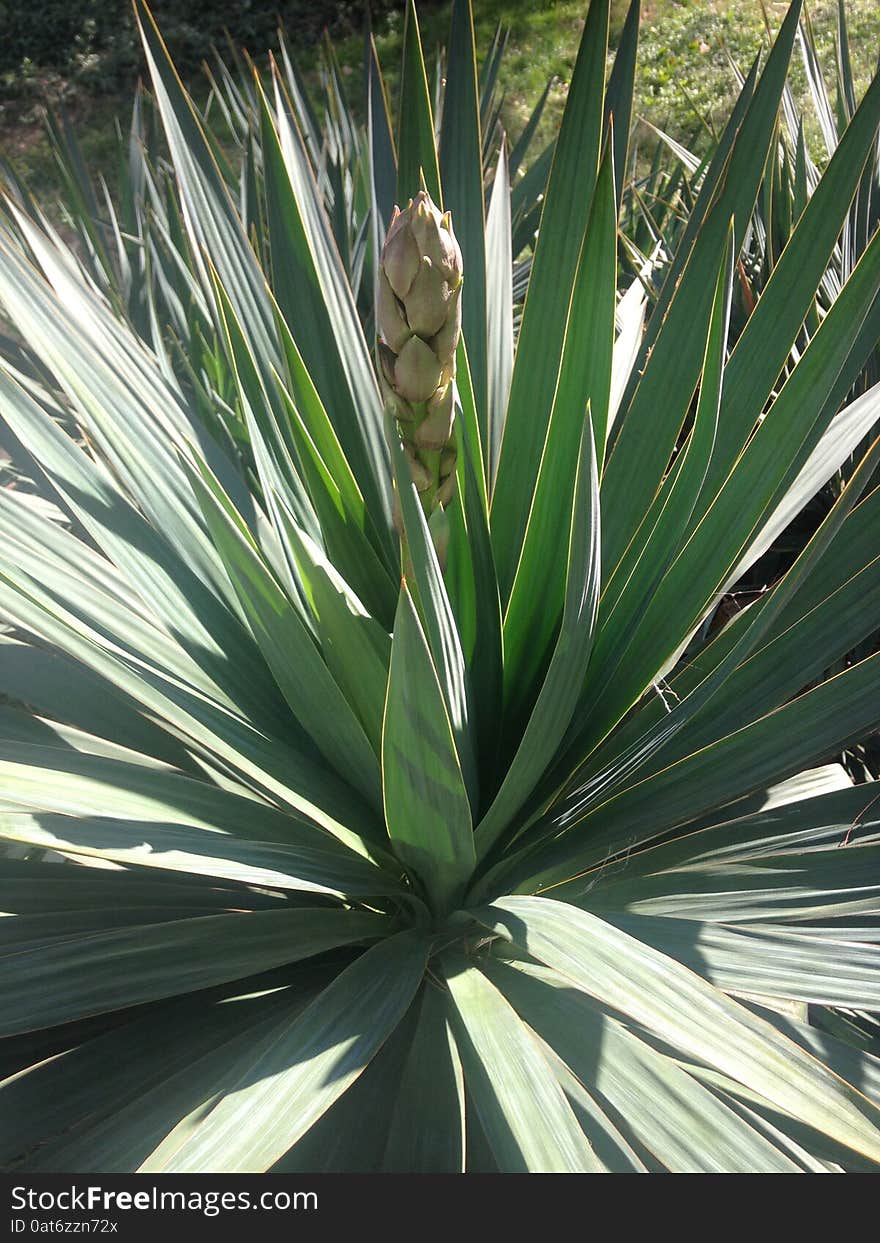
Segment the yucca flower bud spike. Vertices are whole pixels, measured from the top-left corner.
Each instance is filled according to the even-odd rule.
[[[448,540],[448,521],[435,514],[446,506],[454,493],[455,446],[454,437],[455,356],[461,329],[462,256],[452,228],[451,212],[440,212],[424,188],[402,209],[394,208],[381,256],[376,303],[380,384],[386,409],[393,415],[405,446],[412,473],[442,565]]]

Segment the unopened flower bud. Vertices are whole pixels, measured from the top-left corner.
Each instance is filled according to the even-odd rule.
[[[414,336],[409,339],[402,348],[395,362],[393,386],[401,397],[413,403],[426,402],[432,395],[440,383],[442,371],[441,365],[429,345],[420,338]]]
[[[442,450],[452,436],[454,418],[453,387],[451,383],[443,389],[437,390],[427,404],[427,414],[415,427],[413,435],[414,443],[421,448],[429,450]]]
[[[395,207],[381,256],[376,299],[380,384],[386,409],[393,413],[404,441],[412,475],[429,521],[438,507],[447,504],[454,493],[456,452],[452,444],[454,420],[454,388],[456,352],[461,330],[462,255],[453,232],[450,212],[442,213],[423,190],[402,211]]]

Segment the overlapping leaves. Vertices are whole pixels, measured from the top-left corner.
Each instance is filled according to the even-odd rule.
[[[803,339],[880,123],[878,83],[857,106],[732,352],[731,307],[739,258],[773,145],[801,5],[794,3],[762,73],[749,76],[643,334],[647,299],[620,276],[618,223],[639,12],[634,0],[606,89],[608,0],[593,0],[558,142],[522,174],[531,136],[497,145],[499,42],[478,74],[468,0],[455,0],[442,109],[427,76],[414,8],[408,12],[397,129],[374,45],[368,44],[364,129],[349,110],[331,52],[325,69],[328,120],[319,122],[287,45],[265,82],[217,69],[232,156],[185,94],[145,8],[138,5],[167,156],[136,109],[132,178],[112,246],[84,188],[70,204],[86,249],[73,250],[13,186],[0,229],[0,303],[11,327],[0,367],[0,403],[18,486],[0,491],[0,689],[1,975],[4,985],[0,1152],[7,1167],[60,1170],[810,1170],[875,1168],[880,1161],[880,1073],[866,1013],[880,1009],[880,797],[833,762],[842,745],[880,724],[880,653],[853,653],[872,631],[880,591],[877,390],[850,391],[877,339],[880,242],[868,238]],[[369,288],[394,190],[409,194],[421,176],[457,221],[470,297],[458,359],[458,472],[446,569],[441,568],[393,426],[384,427],[373,369]],[[867,437],[857,465],[790,565],[726,626],[717,625],[718,602]],[[394,489],[408,554],[400,564],[391,501]],[[520,320],[523,247],[531,273]]]

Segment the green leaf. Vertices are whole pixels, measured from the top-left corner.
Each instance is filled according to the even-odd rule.
[[[615,925],[705,977],[722,990],[760,999],[798,1000],[809,1003],[856,1009],[876,1010],[880,1005],[880,946],[860,941],[857,933],[847,927],[822,931],[822,935],[811,935],[812,929],[766,923],[727,927],[723,923],[646,915],[614,915],[607,916]]]
[[[247,1050],[277,1026],[279,1015],[301,1009],[309,993],[301,981],[298,988],[285,987],[257,996],[234,996],[217,1000],[215,994],[166,1001],[150,1007],[115,1030],[86,1037],[59,1057],[43,1059],[0,1084],[3,1118],[0,1128],[0,1151],[5,1165],[26,1164],[28,1169],[46,1171],[132,1173],[188,1112],[209,1099]]]
[[[796,860],[802,850],[837,848],[852,840],[874,841],[880,822],[880,803],[875,806],[870,784],[853,787],[843,768],[837,764],[801,772],[797,777],[761,792],[755,799],[744,799],[717,810],[706,818],[688,823],[665,841],[653,844],[628,862],[627,871],[644,875],[691,866],[712,868],[730,863],[750,865],[768,855],[785,855]],[[582,896],[592,881],[589,876],[571,886],[571,896],[578,890]],[[570,897],[560,888],[555,896]]]
[[[460,458],[463,462],[463,515],[466,539],[466,550],[473,587],[474,609],[473,621],[474,633],[472,650],[465,653],[474,706],[477,734],[478,772],[488,775],[494,773],[499,741],[497,724],[501,713],[503,660],[500,604],[484,495],[470,462],[459,448]],[[450,573],[455,548],[450,542]]]
[[[342,267],[300,136],[289,119],[276,76],[276,113],[273,120],[267,101],[261,94],[261,121],[274,275],[280,308],[367,503],[377,522],[389,523],[390,505],[387,484],[387,455],[382,437],[381,408],[375,376],[351,291]]]
[[[471,467],[479,483],[483,507],[488,518],[488,496],[484,458],[485,442],[472,384],[465,339],[461,336],[456,351],[456,373],[455,394],[456,426],[461,428],[463,446],[467,453]]]
[[[704,704],[683,726],[675,741],[667,737],[660,753],[642,763],[642,773],[653,772],[715,740],[785,702],[808,682],[823,675],[831,660],[853,648],[871,629],[871,602],[876,591],[880,566],[864,533],[870,530],[880,503],[879,490],[838,523],[840,506],[848,503],[846,493],[858,486],[858,473],[872,471],[870,452],[804,551],[805,556],[820,538],[826,545],[818,560],[809,565],[809,574],[797,574],[792,594],[787,585],[804,555],[780,583],[735,618],[669,680],[669,694],[676,703],[682,701],[727,659],[728,667],[709,704]],[[600,750],[603,764],[623,753],[635,741],[646,737],[646,728],[669,716],[669,707],[659,696],[643,704]],[[730,655],[754,624],[756,640],[740,651],[742,663]]]
[[[470,807],[441,690],[424,634],[407,587],[401,593],[393,639],[382,745],[382,770],[386,821],[391,842],[408,869],[417,877],[436,909],[443,911],[458,900],[474,868],[475,858]]]
[[[603,1168],[593,1153],[537,1041],[506,1000],[481,971],[460,954],[448,953],[442,963],[456,1018],[456,1035],[468,1085],[483,1129],[502,1172],[601,1172]]]
[[[366,849],[363,836],[346,825],[358,822],[370,836],[379,829],[350,790],[317,761],[313,752],[296,750],[295,723],[291,720],[293,736],[285,742],[269,739],[241,716],[156,664],[149,646],[146,655],[138,645],[130,646],[126,632],[131,610],[100,595],[88,581],[80,605],[81,579],[72,575],[63,594],[67,608],[34,579],[0,556],[0,603],[6,616],[43,641],[110,681],[126,697],[161,720],[197,754],[215,767],[230,768],[250,789],[277,800],[314,824],[318,824],[363,854]],[[51,577],[52,562],[42,560],[41,579]]]
[[[279,906],[287,900],[279,893],[259,892],[235,883],[217,884],[214,880],[192,875],[183,877],[142,871],[138,868],[114,869],[68,866],[67,861],[52,863],[38,859],[15,859],[6,856],[0,864],[0,891],[4,911],[16,917],[7,924],[69,915],[89,917],[93,910],[100,915],[145,907],[155,910],[184,908],[203,913],[230,909],[237,902],[248,910]]]
[[[536,159],[523,177],[512,186],[511,205],[513,231],[512,244],[512,254],[517,258],[526,247],[534,246],[549,174],[555,151],[555,141],[552,141]]]
[[[171,542],[187,565],[217,596],[230,602],[216,555],[205,535],[197,507],[176,461],[176,451],[185,440],[197,437],[190,413],[166,381],[145,347],[110,315],[106,307],[43,242],[40,251],[41,262],[58,285],[59,295],[49,289],[5,233],[0,235],[0,301],[20,332],[40,354],[69,398],[79,424],[97,446],[104,462],[116,477],[119,490],[142,510],[147,520]],[[211,458],[225,480],[231,471],[215,448]],[[28,240],[33,247],[40,235],[34,229]]]
[[[69,1020],[205,988],[319,954],[337,946],[375,939],[387,931],[387,921],[373,914],[326,910],[293,910],[210,915],[63,938],[31,950],[0,954],[0,977],[9,1006],[0,1024],[0,1034],[5,1036],[60,1024]]]
[[[601,1163],[608,1172],[648,1173],[647,1166],[595,1098],[546,1041],[542,1041],[542,1050],[567,1098],[590,1145]]]
[[[619,211],[627,175],[627,155],[632,117],[641,7],[640,0],[631,0],[618,42],[606,93],[606,126],[610,121],[613,126],[613,167],[617,206]]]
[[[729,231],[719,269],[705,349],[699,398],[691,432],[672,469],[621,561],[606,582],[599,607],[593,677],[588,679],[578,710],[567,755],[576,757],[585,753],[594,739],[596,704],[603,691],[619,682],[618,670],[625,657],[644,608],[674,561],[684,530],[696,504],[707,471],[717,433],[730,310],[733,273],[732,235]]]
[[[465,1153],[465,1105],[462,1067],[450,1022],[447,1000],[437,987],[426,980],[418,1004],[417,1026],[411,1040],[395,1091],[382,1167],[384,1171],[412,1173],[463,1173]]]
[[[188,472],[206,519],[264,656],[291,709],[338,772],[348,775],[372,804],[380,798],[380,781],[377,758],[350,706],[329,671],[299,615],[263,560],[249,532],[208,468],[199,464]]]
[[[142,1172],[182,1173],[209,1170],[219,1173],[263,1172],[293,1146],[361,1074],[404,1015],[422,981],[430,944],[413,932],[403,932],[378,944],[347,968],[299,1014],[276,1025],[268,1038],[256,1044],[242,1058],[238,1077],[232,1077],[207,1112],[201,1107],[172,1133],[164,1149],[141,1165]]]
[[[612,354],[611,387],[606,435],[610,439],[625,391],[636,363],[641,343],[647,306],[647,295],[641,278],[637,276],[618,302],[615,319],[617,331]],[[646,280],[650,270],[650,261],[643,266]]]
[[[390,1105],[394,1098],[411,1045],[418,1002],[418,995],[401,1021],[361,1074],[289,1151],[268,1169],[269,1174],[372,1173],[381,1168],[390,1125]]]
[[[60,124],[52,109],[47,107],[45,114],[46,125],[53,154],[61,173],[66,199],[77,227],[86,242],[91,262],[90,266],[100,283],[111,296],[115,293],[114,266],[108,250],[106,235],[98,223],[102,216],[67,110],[60,104]]]
[[[743,575],[824,487],[871,434],[880,417],[880,385],[875,385],[838,412],[818,438],[815,428],[809,438],[815,445],[795,477],[761,525],[730,577]],[[852,355],[825,406],[825,411],[838,405],[836,398],[850,380]],[[867,319],[863,325],[861,337],[869,323]]]
[[[478,795],[473,736],[471,690],[461,640],[424,512],[415,489],[403,445],[395,429],[389,427],[394,478],[402,516],[408,562],[405,573],[412,581],[408,584],[419,607],[420,616],[440,684],[455,742],[455,746],[472,808],[476,806]]]
[[[731,149],[722,182],[688,254],[684,239],[678,251],[688,258],[666,309],[660,301],[652,320],[662,326],[654,333],[650,327],[642,350],[645,359],[650,344],[650,355],[632,396],[603,479],[603,506],[609,514],[603,533],[603,563],[609,573],[614,569],[659,485],[688,410],[702,362],[703,342],[691,326],[709,321],[718,261],[732,216],[735,222],[735,253],[739,250],[757,195],[773,133],[802,1],[796,0],[789,9]]]
[[[396,548],[389,554],[390,541],[372,533],[378,530],[373,516],[368,510],[324,408],[286,326],[280,322],[295,401],[279,379],[280,396],[290,421],[290,429],[296,445],[299,466],[318,518],[325,547],[336,565],[346,576],[375,616],[390,626],[396,602]]]
[[[575,502],[576,477],[571,465],[577,462],[587,408],[594,435],[597,475],[601,476],[607,425],[614,337],[617,236],[611,145],[607,144],[575,278],[558,381],[545,444],[519,560],[504,619],[505,699],[515,715],[528,697],[553,636],[563,604],[568,550],[559,537]],[[534,608],[535,598],[543,601],[540,610]]]
[[[671,1172],[791,1172],[797,1167],[671,1059],[657,1052],[561,977],[524,963],[488,962],[486,972],[528,1025],[551,1045],[584,1086],[599,1094],[625,1123],[626,1132]]]
[[[547,82],[540,95],[537,103],[532,110],[526,123],[511,150],[509,162],[509,173],[511,180],[515,180],[522,164],[528,153],[543,116],[547,101],[554,82],[552,76]]]
[[[131,750],[143,752],[181,768],[189,767],[192,761],[177,741],[142,715],[113,690],[112,686],[85,667],[68,660],[60,654],[3,636],[0,640],[0,694],[9,702],[25,704],[39,716],[85,728],[104,739],[110,739]]]
[[[858,844],[841,851],[838,844],[829,849],[790,850],[779,854],[766,853],[752,862],[702,866],[698,871],[664,871],[657,874],[631,874],[625,869],[618,878],[602,882],[584,896],[583,903],[594,911],[623,911],[641,915],[730,923],[840,918],[876,912],[880,887],[880,852],[876,846]]]
[[[480,858],[498,841],[515,814],[531,795],[538,779],[554,756],[573,714],[590,656],[600,582],[599,550],[600,544],[599,497],[594,435],[588,411],[582,433],[568,548],[566,589],[561,625],[546,676],[513,759],[498,794],[476,830]]]
[[[518,865],[517,874],[529,873],[531,884],[565,880],[605,857],[610,849],[627,849],[656,835],[659,824],[666,830],[801,769],[818,755],[823,755],[877,727],[880,717],[877,691],[880,684],[880,657],[876,656],[861,662],[798,698],[640,782],[634,783],[593,812],[603,824],[585,832],[590,816],[579,820],[572,808],[562,821],[578,826],[546,849],[538,847],[538,856],[529,863]]]
[[[230,195],[227,182],[217,162],[217,151],[209,142],[195,110],[175,70],[154,21],[143,0],[136,0],[136,16],[152,81],[153,91],[177,175],[185,225],[190,238],[192,259],[205,293],[210,296],[210,280],[203,255],[209,256],[242,321],[247,323],[256,349],[262,357],[278,359],[278,349],[273,316],[263,276]]]
[[[816,289],[838,237],[880,122],[880,75],[868,89],[855,118],[842,139],[806,207],[731,355],[719,426],[719,436],[705,490],[704,510],[720,487],[754,426],[756,412],[762,408],[786,361],[794,338],[815,296]]]
[[[694,199],[686,180],[681,183],[687,197],[688,212],[686,224],[674,254],[666,267],[663,283],[656,300],[656,315],[652,315],[642,349],[642,357],[646,359],[648,350],[662,327],[663,319],[677,288],[680,277],[708,215],[715,206],[722,189],[731,152],[738,141],[745,120],[755,98],[761,57],[760,51],[753,62],[711,158],[702,162],[686,159],[686,149],[673,148],[678,159],[695,174],[702,169],[699,191]],[[638,381],[636,372],[626,394],[627,406]],[[670,145],[667,136],[657,131],[664,143]]]
[[[467,349],[476,404],[486,442],[488,390],[487,369],[487,307],[484,202],[482,164],[482,142],[471,0],[454,0],[447,54],[448,58],[439,147],[440,166],[446,205],[452,209],[455,233],[461,249],[468,290],[462,302],[462,327]]]
[[[514,317],[512,275],[513,260],[512,253],[510,189],[506,145],[502,141],[490,196],[485,233],[488,398],[486,428],[483,440],[486,456],[486,474],[491,483],[495,478],[512,376],[514,355]]]
[[[699,395],[692,428],[671,472],[665,481],[628,549],[604,586],[599,623],[603,638],[608,642],[606,633],[626,629],[614,623],[615,610],[619,610],[625,622],[637,615],[639,602],[649,597],[675,556],[706,477],[718,432],[719,410],[722,399],[734,269],[732,225],[721,255],[703,361]],[[604,651],[599,665],[604,671],[611,663]]]
[[[246,703],[259,686],[266,697],[265,670],[246,630],[225,603],[208,590],[159,532],[120,494],[112,481],[9,376],[0,370],[0,405],[5,419],[27,447],[37,454],[49,478],[87,531],[152,613],[179,641],[188,654],[231,695]],[[241,652],[241,664],[231,670],[222,653],[232,646]]]
[[[212,271],[220,334],[227,356],[232,390],[250,442],[259,487],[276,539],[282,542],[274,509],[274,492],[281,492],[304,526],[319,538],[320,531],[313,502],[304,485],[304,474],[297,457],[297,447],[274,365],[268,365],[254,353],[248,334],[236,315],[235,310],[218,279]]]
[[[423,177],[427,191],[436,204],[443,204],[436,150],[433,117],[417,16],[413,0],[407,0],[403,40],[403,59],[399,99],[398,138],[397,200],[403,206],[418,193]]]
[[[534,257],[517,348],[506,421],[492,504],[492,533],[502,601],[508,600],[528,519],[550,417],[564,343],[569,301],[578,259],[570,239],[584,237],[599,166],[603,128],[605,64],[609,15],[609,0],[592,0],[575,64],[542,211],[540,234]]]
[[[391,643],[388,633],[372,618],[332,563],[298,526],[287,510],[281,507],[280,516],[314,619],[322,654],[333,677],[354,709],[375,753],[379,754]]]
[[[369,31],[365,59],[366,108],[368,143],[371,173],[370,181],[374,215],[373,230],[374,264],[378,265],[382,242],[393,210],[397,178],[397,161],[391,124],[387,90],[378,57],[373,34]]]
[[[718,1069],[799,1120],[813,1126],[858,1153],[876,1159],[880,1156],[880,1138],[875,1119],[880,1112],[870,1109],[867,1102],[817,1060],[809,1056],[773,1028],[675,961],[597,918],[543,898],[503,898],[479,914],[484,923],[559,974],[573,986],[628,1017],[690,1056]]]
[[[876,1106],[880,1105],[880,1059],[831,1034],[828,1030],[768,1010],[761,1013],[787,1036],[813,1055],[821,1058],[833,1072],[849,1083],[865,1096]]]
[[[777,623],[773,640],[763,645],[726,678],[710,702],[683,728],[677,739],[664,747],[661,763],[667,764],[714,741],[780,705],[800,691],[805,683],[820,679],[835,660],[842,658],[873,631],[872,618],[880,604],[880,564],[876,559],[862,571],[844,579],[843,584],[817,605],[783,629]],[[704,672],[713,655],[722,655],[720,649],[706,653],[706,666],[701,658],[696,668],[687,669],[670,685],[676,695],[686,694],[692,680],[687,673]],[[656,758],[648,767],[651,772],[658,766]]]
[[[402,892],[392,860],[388,861],[389,871],[380,870],[352,851],[347,850],[328,835],[285,817],[275,831],[280,836],[283,831],[289,840],[270,840],[271,826],[263,830],[269,840],[261,840],[260,813],[256,809],[254,827],[239,821],[234,832],[144,818],[137,818],[132,810],[129,820],[103,809],[91,813],[59,814],[35,809],[30,812],[0,809],[0,837],[5,841],[119,864],[221,879],[285,890],[368,897]],[[34,803],[60,803],[73,782],[61,782],[54,773],[55,798],[32,799]],[[241,803],[230,797],[228,811],[241,811]],[[14,797],[2,801],[14,808]],[[130,805],[136,808],[138,800],[131,798]],[[11,771],[4,765],[4,777]]]
[[[683,546],[647,604],[642,604],[627,658],[603,702],[594,707],[592,737],[597,742],[671,662],[726,583],[762,525],[783,498],[835,412],[824,403],[845,364],[852,343],[880,288],[880,238],[876,237],[813,338],[769,412],[742,453],[724,487],[692,536]],[[726,561],[730,569],[719,579],[716,573]],[[606,497],[603,483],[603,515],[612,499]]]

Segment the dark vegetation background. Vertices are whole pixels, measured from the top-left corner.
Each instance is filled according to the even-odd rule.
[[[7,94],[18,89],[16,78],[50,72],[106,93],[126,87],[141,69],[141,56],[130,0],[1,0],[0,5],[0,69]],[[194,73],[213,45],[224,42],[227,30],[235,44],[259,53],[274,43],[278,21],[304,43],[314,43],[325,27],[334,38],[360,32],[367,5],[349,0],[291,0],[273,3],[259,0],[157,0],[150,6],[183,75]],[[404,8],[403,0],[371,0],[370,9],[378,21],[390,10]]]

